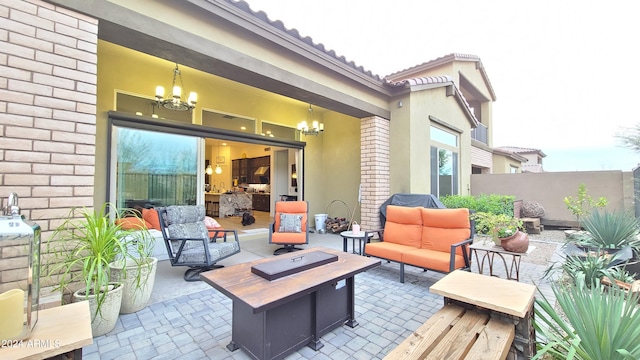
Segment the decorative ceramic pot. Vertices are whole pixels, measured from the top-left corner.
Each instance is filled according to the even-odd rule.
[[[521,231],[517,231],[514,235],[506,238],[500,238],[501,246],[507,251],[517,253],[525,253],[528,249],[529,243],[529,239],[527,234]]]
[[[91,317],[91,325],[93,338],[106,334],[115,328],[119,315],[122,301],[123,285],[119,283],[110,282],[108,287],[109,289],[102,303],[98,307],[98,301],[95,295],[85,295],[85,289],[81,289],[73,293],[72,302],[85,301],[89,301],[89,305]]]

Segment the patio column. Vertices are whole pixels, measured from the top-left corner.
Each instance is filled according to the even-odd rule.
[[[389,174],[389,165],[390,131],[389,120],[376,116],[361,119],[361,223],[362,229],[367,230],[380,229],[379,209],[381,204],[390,197]]]

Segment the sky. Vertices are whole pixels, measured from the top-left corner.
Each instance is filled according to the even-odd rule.
[[[640,163],[640,155],[622,146],[614,136],[640,122],[635,106],[638,99],[636,88],[640,82],[640,67],[638,63],[640,24],[638,17],[640,4],[635,1],[605,1],[550,0],[529,1],[483,0],[245,0],[254,11],[262,10],[273,20],[281,20],[288,29],[297,29],[302,36],[307,36],[375,74],[384,76],[453,53],[472,54],[480,57],[497,97],[493,106],[494,146],[515,146],[539,149],[545,153],[544,166],[546,171],[610,170],[629,171]]]

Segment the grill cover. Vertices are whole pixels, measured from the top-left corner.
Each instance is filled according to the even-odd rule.
[[[380,206],[380,217],[381,227],[384,227],[386,220],[386,207],[389,205],[393,205],[409,207],[441,208],[447,208],[435,195],[429,194],[398,193],[393,195]]]

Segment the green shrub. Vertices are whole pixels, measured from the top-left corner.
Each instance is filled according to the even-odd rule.
[[[497,215],[503,214],[512,217],[514,213],[514,203],[515,197],[510,195],[487,194],[482,194],[477,196],[467,195],[452,195],[446,196],[440,199],[443,204],[449,208],[466,208],[480,212],[489,213]]]
[[[501,228],[516,228],[522,231],[522,221],[513,217],[512,215],[498,214],[499,215],[487,212],[477,212],[472,215],[472,217],[475,221],[475,225],[476,233],[494,236],[498,236],[496,232]]]

